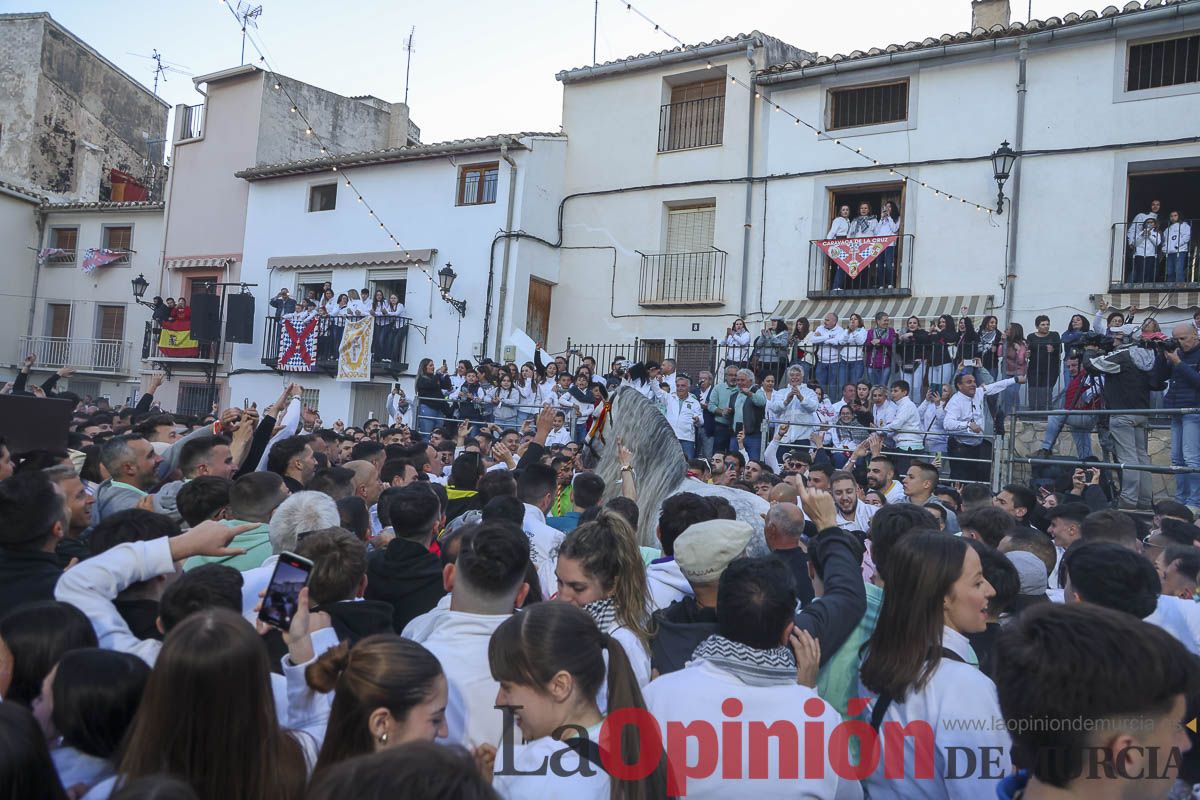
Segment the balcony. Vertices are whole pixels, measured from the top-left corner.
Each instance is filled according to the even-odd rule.
[[[411,324],[410,318],[380,318],[399,322],[398,328],[376,322],[372,343],[372,375],[387,375],[394,378],[408,371],[407,343],[410,331],[414,329],[425,336],[425,329]],[[316,355],[311,372],[324,372],[330,375],[337,375],[338,353],[343,328],[335,322],[354,318],[347,317],[331,318],[318,318],[318,323],[312,334],[316,341]],[[261,362],[265,365],[285,374],[293,374],[292,371],[279,370],[281,319],[267,316],[264,321],[264,336]]]
[[[77,258],[77,251],[74,249],[52,248],[61,251],[50,254],[45,258],[44,264],[60,266],[75,266]]]
[[[116,375],[128,375],[130,348],[129,343],[119,340],[81,339],[41,336],[21,336],[18,340],[17,354],[14,363],[18,363],[29,353],[36,354],[39,367],[53,369],[70,366],[82,373],[92,373]]]
[[[700,307],[724,305],[724,289],[727,252],[712,247],[709,251],[680,253],[648,254],[637,251],[641,257],[639,289],[639,305],[653,307]]]
[[[214,342],[199,342],[197,355],[193,357],[183,357],[164,354],[159,347],[160,337],[160,330],[153,326],[153,322],[145,322],[141,356],[142,361],[150,361],[162,368],[169,375],[176,371],[197,369],[206,371],[211,368],[214,362],[212,349]],[[229,355],[229,344],[222,346],[220,356],[217,360],[218,366],[226,361]]]
[[[884,254],[880,255],[853,279],[833,261],[817,244],[818,240],[810,240],[807,293],[809,298],[856,297],[911,297],[912,260],[914,249],[914,235],[906,234],[898,237],[894,258],[893,274],[884,275]]]
[[[658,153],[721,145],[723,140],[723,125],[725,96],[714,97],[662,105],[660,110]]]
[[[1194,240],[1178,254],[1169,254],[1165,251],[1170,244],[1161,226],[1156,231],[1160,240],[1156,247],[1147,229],[1131,230],[1131,223],[1114,223],[1111,230],[1109,288],[1113,292],[1133,292],[1195,291],[1200,289],[1200,248]],[[1194,236],[1197,231],[1200,220],[1186,220]],[[1164,215],[1161,225],[1170,226]]]
[[[179,133],[179,140],[197,139],[203,137],[203,124],[205,108],[204,103],[185,107],[183,116],[180,122]]]

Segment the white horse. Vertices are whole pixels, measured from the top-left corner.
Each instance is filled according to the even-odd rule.
[[[687,476],[687,462],[674,432],[659,408],[633,387],[623,386],[614,391],[602,441],[599,435],[593,437],[592,448],[599,460],[592,468],[606,483],[605,500],[620,495],[619,481],[621,477],[617,443],[618,439],[632,452],[640,520],[638,530],[641,545],[658,547],[656,531],[663,501],[668,497],[685,492],[706,496],[721,496],[730,502],[738,519],[751,525],[755,531],[748,550],[753,555],[765,555],[768,551],[763,534],[763,516],[769,509],[769,504],[755,494],[738,489],[710,484]]]

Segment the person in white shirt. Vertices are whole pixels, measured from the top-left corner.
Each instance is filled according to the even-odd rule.
[[[906,380],[896,380],[891,385],[891,400],[895,408],[894,417],[884,425],[882,429],[894,434],[897,452],[892,457],[897,472],[905,472],[912,458],[924,454],[924,434],[917,432],[922,430],[920,411],[909,397],[910,387]]]
[[[833,474],[830,480],[832,493],[837,509],[837,525],[844,530],[865,533],[869,532],[870,520],[879,509],[858,499],[858,486],[852,473],[839,471]]]
[[[984,577],[979,555],[960,538],[937,532],[914,532],[900,538],[888,553],[883,602],[860,669],[860,696],[873,697],[867,717],[879,736],[881,750],[875,771],[864,781],[871,800],[927,798],[971,799],[995,796],[999,780],[1011,771],[1010,738],[1004,726],[993,723],[1002,716],[993,682],[980,671],[966,636],[986,631],[988,602],[996,593]],[[968,768],[960,758],[963,749],[988,756]],[[894,735],[900,730],[922,732],[904,736]],[[903,753],[888,752],[889,746],[903,748]],[[896,767],[903,764],[902,776],[895,776]],[[885,777],[885,763],[893,765]]]
[[[472,749],[483,743],[499,744],[504,731],[504,714],[494,708],[499,685],[492,676],[488,660],[488,644],[495,630],[523,604],[530,587],[525,579],[529,545],[526,537],[515,527],[503,523],[487,522],[463,534],[459,555],[454,565],[447,568],[445,580],[451,589],[449,610],[428,612],[439,616],[435,626],[409,625],[417,634],[412,638],[427,648],[442,664],[449,686],[446,720],[448,741]]]
[[[674,377],[674,391],[670,392],[660,389],[657,394],[663,406],[664,413],[681,446],[686,457],[689,461],[696,456],[696,434],[703,423],[703,412],[700,402],[690,393],[691,385],[689,376],[680,374]]]
[[[1161,203],[1157,198],[1151,201],[1149,212],[1139,212],[1128,225],[1126,231],[1126,239],[1128,247],[1133,254],[1133,267],[1130,276],[1130,282],[1141,282],[1137,279],[1142,273],[1144,266],[1144,261],[1139,264],[1137,251],[1139,242],[1143,237],[1147,228],[1146,222],[1153,220],[1157,223],[1158,215],[1161,209]]]
[[[955,377],[955,394],[947,401],[943,427],[949,436],[948,447],[952,459],[950,469],[951,476],[956,480],[985,482],[990,478],[992,449],[991,442],[983,440],[985,421],[985,397],[1002,391],[1009,386],[1026,382],[1026,378],[1022,376],[1000,380],[979,388],[976,383],[975,376],[969,373],[962,373]]]
[[[684,668],[662,676],[645,689],[646,704],[667,742],[672,732],[683,726],[685,752],[672,753],[678,764],[706,765],[704,769],[674,770],[666,795],[693,798],[809,798],[825,800],[862,797],[861,787],[850,775],[842,776],[822,758],[825,768],[818,774],[803,768],[806,753],[829,753],[829,737],[841,718],[835,709],[821,700],[814,689],[820,656],[815,638],[795,626],[796,593],[788,565],[777,557],[733,560],[720,575],[717,591],[717,632],[701,642]],[[712,746],[691,731],[719,731],[736,724],[741,732],[750,721],[749,732],[731,741],[728,734],[721,735],[723,761],[705,755],[701,747]],[[755,725],[786,731],[777,741],[757,743]]]
[[[950,387],[947,385],[939,387],[931,387],[925,399],[918,408],[921,418],[921,427],[928,432],[925,437],[924,447],[929,453],[942,454],[947,453],[948,441],[943,424],[946,406],[946,400],[950,395]]]
[[[564,533],[549,526],[545,521],[545,514],[553,505],[557,491],[557,475],[554,469],[544,464],[537,463],[524,467],[517,482],[517,495],[526,507],[522,527],[529,541],[530,559],[538,575],[543,599],[552,597],[556,590],[556,561],[558,552],[564,538]]]
[[[847,384],[855,384],[862,379],[864,372],[864,350],[868,331],[861,316],[857,313],[852,313],[847,318],[845,341],[840,351],[840,367],[838,383],[843,386]]]
[[[826,236],[826,240],[843,239],[850,237],[850,205],[843,205],[839,207],[838,216],[833,219]],[[848,276],[832,259],[827,259],[833,275],[832,288],[839,291],[843,288]]]
[[[868,487],[880,492],[885,498],[889,504],[901,502],[905,496],[902,483],[895,479],[895,465],[889,457],[881,455],[873,455],[868,464],[867,479]]]
[[[734,320],[732,326],[727,329],[724,343],[726,348],[725,363],[740,368],[748,367],[752,341],[752,337],[743,319],[739,318]]]
[[[1191,233],[1191,227],[1189,222],[1182,221],[1178,211],[1170,212],[1168,227],[1162,232],[1164,252],[1166,256],[1166,279],[1168,283],[1182,283],[1188,280],[1187,272]]]
[[[493,786],[505,800],[564,798],[575,800],[608,800],[612,791],[609,774],[601,765],[597,744],[610,709],[628,714],[646,707],[634,673],[619,641],[601,630],[586,612],[568,603],[543,602],[509,618],[498,627],[488,649],[493,679],[501,686],[493,704],[503,709],[507,720],[500,746],[483,745],[478,752],[494,759]],[[641,797],[667,797],[666,759],[652,749],[649,754],[657,766],[627,790]],[[626,745],[619,756],[630,765],[645,756],[636,726],[625,727]],[[552,760],[556,768],[542,770]]]
[[[1130,278],[1132,283],[1137,284],[1157,281],[1157,267],[1158,249],[1162,242],[1162,237],[1157,228],[1157,218],[1147,218],[1137,229],[1132,231],[1133,237],[1130,243],[1133,251],[1133,266]]]
[[[549,447],[555,445],[567,445],[571,440],[571,434],[565,423],[566,421],[565,412],[556,410],[554,418],[554,426],[547,436],[546,441],[546,446]]]
[[[874,285],[881,288],[894,288],[896,283],[896,267],[895,263],[897,248],[896,244],[891,244],[881,253],[876,263],[877,277]],[[899,225],[898,214],[892,202],[888,201],[884,203],[881,213],[875,227],[875,236],[898,236]]]
[[[811,341],[816,349],[816,379],[827,395],[836,394],[840,377],[841,350],[847,339],[847,331],[839,325],[838,316],[831,312],[824,316],[822,325],[815,327],[811,334]]]
[[[880,385],[872,386],[871,395],[871,409],[873,427],[880,431],[887,431],[888,426],[894,421],[897,411],[896,404],[891,401],[887,387]],[[895,438],[889,431],[881,434],[884,438],[886,446],[894,446]]]
[[[817,424],[815,413],[819,405],[819,401],[815,392],[804,383],[804,371],[801,365],[796,364],[789,367],[786,372],[787,386],[776,391],[774,396],[777,400],[778,419],[788,427],[781,440],[781,444],[808,443]]]

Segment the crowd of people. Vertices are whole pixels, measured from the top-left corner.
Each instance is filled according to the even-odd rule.
[[[694,384],[671,363],[615,363],[601,376],[592,360],[542,357],[522,366],[421,361],[415,399],[397,389],[388,399],[389,420],[325,424],[292,383],[271,404],[218,409],[202,420],[154,412],[158,376],[135,406],[115,409],[57,390],[58,375],[29,390],[26,367],[7,390],[75,401],[67,448],[14,453],[0,440],[0,798],[434,798],[897,797],[1005,798],[1190,797],[1200,775],[1193,720],[1200,705],[1200,531],[1192,476],[1176,476],[1181,498],[1125,509],[1110,471],[1067,457],[995,492],[984,440],[993,412],[986,401],[1029,379],[919,350],[920,378],[889,325],[888,363],[865,356],[861,384],[816,348],[764,361],[747,340],[716,383],[704,372]],[[1176,351],[1088,347],[1070,369],[1102,377],[1106,402],[1162,373],[1165,405],[1195,411],[1200,338],[1178,326]],[[635,452],[631,441],[598,441],[612,400],[656,405],[680,446]],[[660,465],[687,475],[681,491],[651,505]],[[1200,441],[1194,415],[1179,415],[1182,455]],[[277,582],[281,566],[309,564],[307,579]],[[636,533],[649,515],[654,544]],[[840,326],[826,318],[825,347]]]

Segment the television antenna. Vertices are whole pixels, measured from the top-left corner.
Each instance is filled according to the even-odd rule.
[[[404,104],[408,105],[409,82],[409,78],[411,67],[411,61],[412,55],[415,49],[414,45],[415,25],[411,28],[410,33],[405,42],[404,48],[407,53],[406,62],[405,90],[404,97]]]
[[[263,8],[261,5],[253,6],[245,0],[239,0],[235,15],[241,24],[242,40],[240,63],[244,65],[245,45],[248,27],[252,27],[257,28],[257,18],[263,13]]]
[[[127,52],[128,55],[155,61],[153,88],[153,92],[156,96],[160,76],[163,83],[167,82],[167,73],[174,73],[190,77],[194,74],[184,65],[164,60],[157,49],[153,49],[151,55]]]

